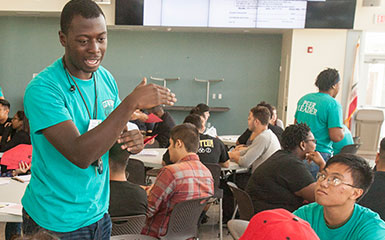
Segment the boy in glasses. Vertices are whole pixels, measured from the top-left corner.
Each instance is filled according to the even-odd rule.
[[[368,240],[385,239],[385,223],[380,219],[379,215],[369,209],[356,204],[356,201],[364,195],[370,186],[373,180],[373,173],[367,162],[362,158],[356,155],[350,154],[339,154],[330,159],[323,170],[318,173],[315,191],[315,198],[316,202],[302,207],[295,211],[294,214],[303,219],[309,222],[321,240],[337,239],[341,240],[346,239],[353,240],[357,239],[364,240]]]

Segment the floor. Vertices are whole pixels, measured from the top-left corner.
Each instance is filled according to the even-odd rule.
[[[199,239],[202,240],[206,240],[219,239],[219,204],[215,205],[212,205],[209,210],[207,214],[209,217],[208,222],[200,226],[199,231]],[[227,228],[223,228],[223,240],[234,240],[228,232]]]

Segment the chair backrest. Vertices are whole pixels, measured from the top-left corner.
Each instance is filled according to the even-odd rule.
[[[238,210],[240,215],[240,219],[249,221],[252,217],[254,214],[254,207],[251,198],[248,193],[239,188],[235,184],[231,182],[227,182],[227,184],[232,192],[235,199],[238,205]]]
[[[126,168],[126,172],[127,180],[133,183],[141,185],[146,185],[145,182],[145,178],[146,176],[144,164],[143,162],[137,159],[131,158],[129,158]]]
[[[137,234],[129,234],[127,235],[123,235],[111,236],[110,240],[156,240],[158,239],[150,236]]]
[[[340,153],[347,153],[356,154],[361,144],[348,144],[350,145],[346,145],[341,149]]]
[[[233,219],[227,222],[227,224],[228,228],[233,239],[237,240],[242,236],[246,229],[249,223],[249,221],[241,220],[237,219]]]
[[[170,218],[166,235],[160,238],[166,240],[178,240],[187,239],[191,238],[198,237],[198,221],[201,214],[209,198],[199,198],[197,199],[189,200],[181,202],[175,205],[174,209],[172,210]]]
[[[213,163],[204,163],[204,165],[208,168],[212,175],[214,182],[214,197],[222,198],[224,196],[219,196],[224,194],[223,193],[222,189],[219,188],[220,184],[221,167],[219,164]],[[220,194],[221,192],[222,194]]]
[[[145,224],[146,216],[144,215],[137,215],[133,216],[115,217],[111,217],[112,227],[111,236],[129,234],[140,234]]]
[[[355,116],[355,136],[359,136],[362,144],[359,150],[359,154],[376,154],[378,149],[379,139],[381,130],[381,126],[384,120],[384,115],[382,110],[376,109],[359,109]]]

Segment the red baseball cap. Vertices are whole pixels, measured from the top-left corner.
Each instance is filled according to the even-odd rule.
[[[257,214],[252,218],[240,240],[252,240],[256,239],[261,240],[319,240],[319,238],[311,227],[309,223],[294,215],[288,211],[284,209],[276,209],[270,210],[263,211]]]

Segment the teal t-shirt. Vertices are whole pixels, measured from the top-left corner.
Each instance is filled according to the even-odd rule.
[[[4,97],[1,86],[0,89],[0,97]]]
[[[31,171],[33,175],[22,199],[22,205],[36,223],[49,230],[59,232],[68,232],[92,224],[101,219],[108,210],[109,200],[109,179],[108,152],[102,156],[104,170],[101,175],[95,172],[95,166],[90,166],[86,169],[81,169],[68,160],[49,143],[42,133],[42,130],[68,120],[72,120],[81,134],[87,132],[90,119],[83,101],[78,90],[70,91],[72,80],[67,77],[60,58],[36,76],[28,85],[25,92],[24,101],[25,112],[30,123],[31,137],[33,148]],[[102,66],[93,75],[96,81],[97,89],[97,119],[104,120],[120,102],[118,95],[118,89],[115,81],[111,74]],[[75,79],[90,110],[92,117],[95,107],[94,79],[86,80]]]
[[[340,227],[335,229],[330,229],[325,222],[323,212],[323,207],[317,203],[311,203],[296,210],[293,214],[303,219],[309,223],[321,240],[385,240],[385,223],[380,218],[378,214],[365,207],[355,204],[353,214],[347,223]]]
[[[343,127],[342,114],[342,108],[340,104],[332,97],[329,94],[317,92],[319,93],[311,93],[304,96],[298,101],[295,117],[298,123],[306,123],[310,128],[317,142],[316,150],[320,152],[332,154],[332,142],[329,136],[328,128]]]
[[[337,142],[333,142],[332,146],[333,148],[333,155],[338,154],[344,146],[354,144],[353,138],[351,133],[349,129],[348,129],[346,125],[343,125],[344,133],[344,137],[341,141]]]

